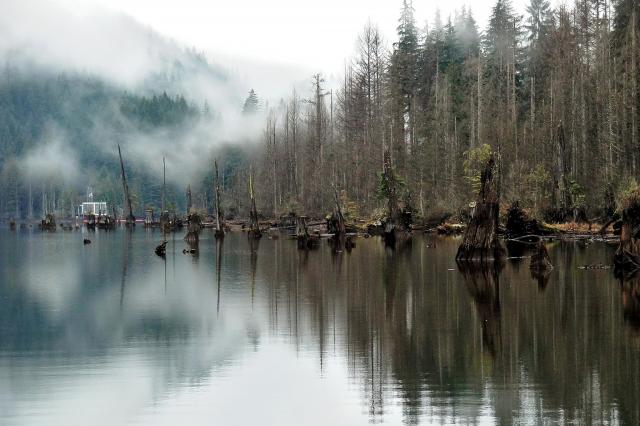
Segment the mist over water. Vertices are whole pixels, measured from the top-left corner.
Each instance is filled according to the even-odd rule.
[[[557,243],[549,248],[555,268],[548,278],[532,279],[526,259],[510,259],[502,270],[459,271],[453,259],[459,240],[415,238],[412,248],[388,251],[378,239],[359,240],[353,252],[334,255],[326,245],[308,253],[298,251],[294,241],[264,239],[252,250],[244,234],[231,234],[218,246],[210,233],[203,233],[198,256],[181,254],[184,247],[180,234],[168,243],[166,260],[152,254],[161,234],[140,229],[86,234],[94,242],[85,248],[80,233],[1,232],[0,237],[0,342],[0,424],[176,424],[340,424],[399,423],[584,421],[637,423],[640,409],[637,282],[618,282],[610,270],[582,270],[578,267],[611,258],[613,249],[603,244]],[[527,256],[527,249],[509,254]]]

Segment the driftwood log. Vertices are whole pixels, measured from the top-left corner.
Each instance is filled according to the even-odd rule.
[[[505,254],[505,250],[498,238],[499,214],[499,194],[495,161],[491,156],[481,174],[481,187],[478,195],[478,199],[470,221],[464,235],[463,241],[457,252],[456,259],[460,261],[491,261],[503,258]]]

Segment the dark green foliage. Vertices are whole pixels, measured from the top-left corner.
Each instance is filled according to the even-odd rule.
[[[54,205],[67,214],[71,213],[71,205],[83,201],[86,185],[93,186],[95,195],[113,205],[122,205],[122,193],[116,155],[110,155],[109,147],[122,140],[132,132],[146,133],[159,129],[178,131],[190,121],[197,120],[200,113],[181,96],[170,97],[166,94],[143,96],[126,93],[95,78],[76,74],[29,73],[7,66],[0,77],[0,152],[0,215],[28,215],[28,186],[32,186],[32,208],[36,216],[45,210],[43,193],[47,194],[47,204]],[[27,175],[38,171],[26,170],[20,161],[34,149],[50,143],[50,137],[59,138],[75,156],[82,170],[80,176],[87,180],[69,182],[51,175],[28,180]],[[159,205],[161,186],[150,173],[127,165],[134,207],[139,215],[147,205]],[[60,170],[59,176],[65,175],[66,170]]]

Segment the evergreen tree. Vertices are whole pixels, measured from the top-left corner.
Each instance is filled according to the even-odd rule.
[[[253,89],[251,89],[244,103],[242,112],[246,115],[250,115],[254,114],[258,111],[259,107],[259,99],[257,95]]]

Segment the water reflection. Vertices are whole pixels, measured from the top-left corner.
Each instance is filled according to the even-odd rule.
[[[494,360],[501,349],[501,341],[502,333],[501,329],[500,306],[500,287],[499,276],[503,266],[500,262],[479,263],[473,262],[458,262],[457,265],[464,278],[467,289],[473,300],[482,330],[482,340],[483,346]]]
[[[153,253],[162,236],[149,230],[92,233],[93,244],[83,247],[80,233],[45,234],[24,232],[0,233],[0,424],[60,423],[159,424],[187,419],[191,424],[329,424],[480,422],[640,422],[639,278],[630,276],[617,282],[610,270],[581,270],[577,267],[611,259],[612,249],[603,245],[555,244],[548,249],[556,268],[544,277],[531,277],[524,248],[519,261],[493,267],[473,268],[453,262],[458,240],[415,238],[411,246],[388,249],[377,239],[361,240],[352,252],[333,253],[326,244],[311,252],[297,250],[296,242],[282,239],[249,242],[241,235],[228,234],[223,241],[203,230],[199,247],[199,261],[182,253],[182,239],[170,239],[164,260]]]

